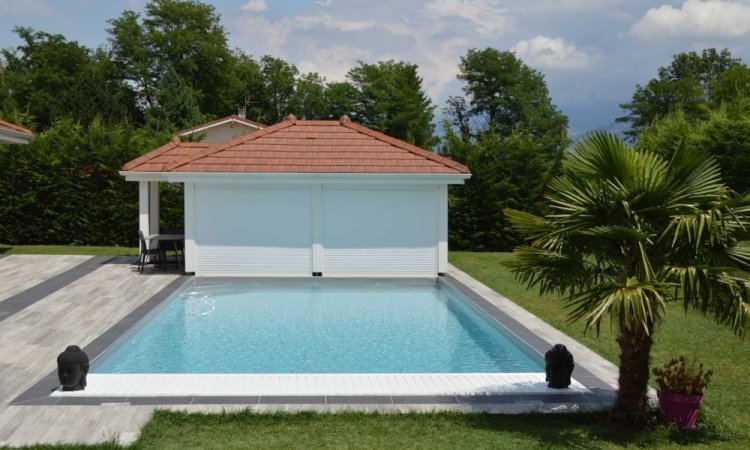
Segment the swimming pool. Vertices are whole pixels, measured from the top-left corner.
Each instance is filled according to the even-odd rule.
[[[456,292],[434,280],[339,280],[331,279],[281,280],[224,280],[196,279],[190,281],[92,362],[91,372],[106,374],[309,374],[474,373],[543,373],[542,358]]]

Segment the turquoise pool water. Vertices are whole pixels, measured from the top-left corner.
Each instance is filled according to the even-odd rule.
[[[93,362],[91,371],[95,373],[402,373],[543,372],[543,360],[498,325],[493,323],[458,293],[433,281],[371,281],[325,280],[215,281],[193,280],[161,305]]]

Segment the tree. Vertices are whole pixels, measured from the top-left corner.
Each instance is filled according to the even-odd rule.
[[[227,35],[213,6],[193,0],[151,0],[146,4],[144,17],[132,11],[125,11],[119,18],[108,21],[111,26],[108,31],[114,57],[123,76],[137,86],[142,100],[149,105],[154,99],[153,90],[163,74],[164,67],[171,65],[193,91],[202,112],[214,115],[224,115],[227,109],[234,108],[238,99],[230,98],[233,57],[227,45]]]
[[[745,231],[750,224],[750,195],[735,196],[723,183],[717,162],[705,152],[686,145],[678,145],[669,159],[651,151],[634,151],[616,137],[605,133],[595,133],[578,142],[564,164],[563,174],[551,182],[547,197],[552,212],[542,217],[515,210],[505,211],[514,227],[527,238],[528,244],[514,250],[514,261],[509,264],[519,278],[542,292],[560,294],[571,309],[570,318],[585,320],[587,329],[598,329],[605,318],[620,331],[617,340],[620,348],[619,387],[612,418],[623,423],[642,425],[648,421],[647,395],[650,353],[657,324],[665,318],[665,302],[682,301],[686,310],[692,308],[713,316],[718,323],[727,325],[740,336],[750,327],[750,245]]]
[[[190,89],[184,81],[171,66],[167,66],[163,77],[158,86],[158,92],[156,96],[156,104],[146,111],[146,123],[149,128],[158,132],[173,132],[196,125],[204,121],[204,117],[200,112],[197,102]]]
[[[545,141],[554,148],[559,146],[561,136],[566,135],[567,119],[552,103],[546,83],[542,74],[526,65],[511,52],[487,48],[483,50],[471,49],[460,60],[458,79],[464,82],[463,90],[466,96],[466,100],[451,99],[448,103],[448,114],[458,120],[461,127],[473,127],[479,132],[490,130],[504,136],[508,136],[518,129],[524,130],[533,137]]]
[[[566,133],[567,119],[552,103],[543,76],[527,66],[512,53],[488,48],[484,50],[471,50],[461,59],[459,79],[464,82],[463,91],[467,95],[450,97],[447,102],[444,145],[442,153],[468,166],[473,175],[464,185],[450,186],[451,209],[449,209],[450,241],[454,248],[485,251],[509,250],[522,241],[521,236],[511,228],[503,212],[503,208],[517,208],[539,214],[545,210],[544,194],[548,181],[558,173],[563,151],[568,142]]]
[[[281,59],[266,55],[260,61],[261,72],[263,77],[263,101],[264,111],[266,115],[265,122],[273,124],[281,121],[290,113],[289,104],[293,97],[298,69],[293,65]]]
[[[119,78],[114,64],[103,50],[97,50],[92,56],[88,64],[82,68],[75,83],[62,97],[62,103],[66,115],[84,124],[88,124],[100,117],[105,123],[110,124],[126,121],[134,121],[141,122],[140,113],[136,105],[135,93]]]
[[[289,110],[301,119],[327,119],[329,114],[326,93],[325,78],[314,72],[303,75],[296,80],[294,93],[289,103]]]
[[[344,115],[352,116],[354,107],[353,100],[356,94],[356,88],[350,83],[345,81],[343,82],[331,82],[327,84],[324,93],[328,111],[328,118],[333,119],[337,119]]]
[[[720,106],[724,101],[731,100],[737,96],[750,96],[750,69],[738,59],[734,58],[726,48],[720,52],[713,48],[703,50],[699,56],[696,52],[680,53],[674,56],[670,66],[658,68],[657,78],[651,79],[645,86],[637,85],[631,101],[620,105],[622,109],[628,111],[628,115],[616,119],[617,122],[629,123],[631,128],[626,134],[633,138],[649,126],[656,120],[678,110],[682,110],[690,120],[698,120],[704,117],[709,108]]]
[[[49,127],[56,117],[68,113],[62,101],[77,82],[77,78],[82,69],[89,64],[89,50],[75,42],[67,41],[63,35],[34,31],[30,28],[15,27],[14,31],[24,42],[14,50],[5,49],[0,52],[5,60],[5,67],[3,71],[3,81],[17,107],[28,112],[41,128]]]
[[[750,181],[747,175],[750,171],[750,98],[740,98],[735,101],[725,103],[708,111],[704,120],[698,122],[691,120],[682,110],[672,113],[658,120],[640,134],[636,147],[640,149],[647,149],[659,153],[668,159],[672,155],[676,142],[702,149],[714,157],[719,165],[724,180],[731,189],[742,193],[750,191]]]
[[[434,134],[434,106],[422,88],[422,79],[418,75],[418,65],[390,60],[371,64],[360,62],[347,73],[347,78],[355,90],[352,106],[353,120],[393,137],[404,140],[420,147],[430,148],[438,142]]]
[[[523,242],[521,236],[512,229],[503,211],[506,208],[515,208],[536,212],[544,211],[545,205],[543,196],[548,180],[557,173],[558,163],[547,159],[541,142],[520,131],[505,138],[494,132],[483,133],[474,140],[466,140],[446,126],[445,144],[441,153],[471,168],[472,176],[465,184],[452,186],[450,190],[449,227],[449,238],[452,248],[459,250],[490,251],[509,250]]]
[[[265,103],[263,94],[264,86],[264,82],[260,65],[250,56],[239,50],[234,51],[234,76],[231,78],[233,82],[232,88],[233,92],[232,97],[237,99],[240,105],[244,104],[246,108],[246,117],[255,121],[263,123],[267,122],[268,117],[264,107]]]

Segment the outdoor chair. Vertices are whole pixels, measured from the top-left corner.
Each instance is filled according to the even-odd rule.
[[[157,263],[166,271],[166,253],[164,249],[158,247],[152,248],[148,248],[143,232],[139,229],[140,255],[138,269],[139,272],[143,272],[146,265],[150,263],[157,264]],[[152,257],[156,257],[156,259],[152,259]]]

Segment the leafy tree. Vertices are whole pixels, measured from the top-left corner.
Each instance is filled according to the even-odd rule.
[[[85,124],[89,124],[98,117],[106,123],[115,123],[125,121],[140,121],[140,115],[137,106],[134,92],[119,78],[114,64],[103,50],[97,50],[87,65],[82,68],[75,83],[68,92],[63,95],[62,101],[66,115]]]
[[[527,238],[528,245],[514,249],[515,259],[510,265],[521,280],[545,293],[558,293],[571,308],[570,318],[586,320],[586,328],[599,330],[602,321],[607,319],[619,330],[620,362],[619,386],[612,419],[629,424],[644,425],[649,417],[647,398],[650,353],[657,324],[665,318],[665,302],[680,301],[686,306],[713,316],[718,323],[729,325],[735,333],[742,335],[750,325],[750,304],[748,300],[750,281],[750,248],[746,231],[750,223],[750,195],[735,196],[723,183],[717,162],[705,152],[685,145],[678,146],[670,159],[651,151],[634,151],[613,135],[596,133],[578,142],[564,164],[563,174],[550,183],[549,201],[552,212],[542,217],[515,210],[506,211],[514,227]]]
[[[483,50],[471,49],[460,61],[458,79],[465,83],[463,90],[467,98],[463,101],[456,98],[449,100],[447,113],[455,119],[460,128],[475,129],[480,132],[487,130],[491,130],[503,136],[508,136],[518,129],[522,129],[533,137],[546,141],[553,149],[559,146],[561,139],[566,133],[567,119],[552,103],[546,83],[542,74],[526,65],[511,52],[487,48]]]
[[[301,119],[325,119],[329,116],[326,94],[325,78],[314,72],[300,76],[296,81],[294,94],[290,100],[288,109]]]
[[[529,211],[543,211],[545,206],[543,195],[548,179],[557,172],[558,164],[548,159],[539,141],[519,131],[505,138],[492,131],[482,134],[475,140],[466,140],[446,125],[445,145],[440,152],[470,167],[473,176],[462,185],[450,186],[449,237],[451,248],[462,250],[486,251],[509,250],[523,242],[521,237],[511,227],[504,213],[504,208],[517,208]]]
[[[465,97],[455,96],[447,100],[444,146],[441,152],[468,166],[473,176],[462,186],[450,186],[451,206],[449,213],[451,245],[456,248],[487,251],[509,250],[523,240],[510,226],[503,212],[503,208],[517,208],[536,213],[543,213],[545,206],[543,196],[548,181],[558,173],[564,148],[567,144],[567,118],[552,104],[543,76],[527,66],[512,53],[488,48],[484,50],[471,50],[461,59],[459,79],[463,81]]]
[[[261,72],[263,77],[263,104],[266,123],[274,124],[281,121],[290,113],[289,104],[293,97],[298,69],[293,65],[281,59],[266,55],[260,61]]]
[[[418,146],[429,148],[437,144],[437,139],[434,135],[434,106],[422,88],[422,79],[417,74],[418,65],[390,60],[371,64],[360,62],[348,72],[347,78],[356,91],[352,104],[353,120],[397,138],[404,140]]]
[[[690,120],[698,120],[704,117],[709,108],[719,106],[722,102],[731,100],[737,96],[750,96],[750,69],[738,59],[734,58],[726,48],[720,52],[713,48],[703,50],[700,55],[694,52],[676,54],[670,66],[658,68],[657,78],[651,79],[645,86],[637,85],[631,101],[620,105],[624,110],[628,111],[628,115],[615,120],[630,124],[631,128],[627,133],[631,138],[636,136],[658,119],[678,110],[682,110]]]
[[[200,112],[197,101],[188,86],[172,67],[168,66],[158,86],[158,93],[156,97],[156,104],[146,111],[146,125],[157,132],[173,132],[199,124],[205,120]]]
[[[237,99],[229,98],[231,82],[233,57],[227,45],[227,35],[213,6],[193,0],[151,0],[146,4],[144,17],[132,11],[125,11],[119,18],[108,21],[111,26],[108,31],[113,53],[123,76],[138,87],[142,100],[149,104],[154,100],[154,89],[166,66],[171,65],[193,91],[202,112],[214,115],[224,115],[227,109],[233,108]]]
[[[245,105],[247,117],[258,122],[266,122],[269,118],[264,108],[265,102],[263,95],[264,85],[263,75],[259,63],[250,56],[240,50],[236,50],[234,54],[234,75],[232,78],[234,84],[232,87],[233,93],[232,97],[238,99],[238,103]]]
[[[638,149],[646,149],[660,153],[666,158],[671,158],[676,146],[680,144],[702,149],[714,157],[717,161],[728,186],[738,192],[750,192],[750,180],[747,175],[750,171],[750,98],[740,98],[735,101],[726,103],[707,112],[704,120],[699,122],[692,121],[682,110],[672,113],[659,120],[642,132],[636,145]]]
[[[354,100],[356,93],[356,88],[350,83],[345,81],[343,82],[331,82],[327,84],[324,94],[328,110],[328,118],[333,119],[337,119],[344,115],[353,116]]]
[[[26,110],[41,128],[49,126],[55,118],[67,112],[63,102],[64,97],[76,84],[78,75],[89,63],[89,50],[75,42],[68,41],[61,35],[35,31],[30,28],[15,27],[14,31],[24,42],[15,49],[5,49],[0,52],[5,60],[3,74],[4,89],[12,96],[13,103],[22,110]]]

